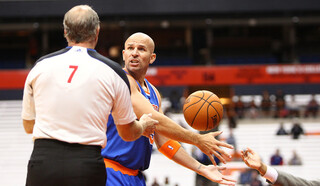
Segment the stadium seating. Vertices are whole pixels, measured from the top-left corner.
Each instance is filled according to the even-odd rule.
[[[276,167],[278,169],[309,179],[318,178],[320,155],[320,149],[316,147],[320,142],[320,135],[303,135],[299,140],[294,140],[289,136],[276,136],[275,134],[279,126],[280,121],[284,121],[284,126],[288,131],[291,127],[291,119],[278,120],[270,119],[257,119],[253,120],[247,119],[239,121],[238,126],[233,131],[236,138],[239,150],[243,149],[248,146],[252,148],[259,153],[265,162],[269,164],[269,159],[278,147],[284,158],[285,165]],[[21,119],[21,100],[14,100],[12,101],[0,101],[0,171],[0,185],[13,186],[24,185],[27,171],[27,164],[33,147],[32,136],[25,133]],[[151,183],[156,178],[161,184],[167,175],[172,183],[187,186],[193,186],[195,179],[195,173],[176,164],[155,150],[151,162],[150,167],[145,173],[147,177],[147,185]],[[302,126],[307,133],[316,134],[320,131],[319,119],[310,119],[302,120]],[[303,162],[303,166],[290,166],[286,164],[292,155],[292,150],[296,150]],[[171,118],[190,130],[192,130],[185,122],[182,114],[169,114]],[[229,130],[227,126],[227,121],[225,118],[220,125],[220,130],[225,132],[221,135],[221,139],[225,138],[229,135]],[[230,168],[247,168],[243,162],[230,162],[226,165]],[[183,144],[183,146],[190,154],[192,145]],[[234,172],[230,175],[237,179],[239,172]]]
[[[25,185],[25,181],[27,169],[27,164],[33,148],[32,136],[25,133],[20,115],[21,115],[21,101],[19,100],[17,101],[0,101],[0,159],[0,185],[13,186]]]

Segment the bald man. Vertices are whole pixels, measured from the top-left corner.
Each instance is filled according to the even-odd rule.
[[[124,71],[126,72],[129,80],[132,93],[131,98],[135,114],[139,118],[145,113],[152,113],[152,117],[160,122],[156,128],[156,132],[146,137],[144,136],[133,142],[125,142],[119,137],[112,121],[112,116],[110,116],[107,128],[107,146],[102,151],[106,166],[107,175],[107,180],[106,185],[139,186],[145,186],[145,181],[141,172],[149,167],[153,144],[155,142],[159,151],[177,163],[202,175],[214,182],[230,185],[234,185],[234,181],[221,174],[220,170],[225,168],[213,165],[209,166],[201,164],[189,155],[186,152],[177,141],[188,143],[196,145],[213,160],[212,154],[216,155],[221,161],[225,162],[224,158],[230,156],[218,146],[223,146],[228,148],[232,148],[232,146],[215,139],[219,132],[202,135],[190,131],[183,128],[172,120],[164,115],[161,109],[161,98],[157,89],[150,83],[145,78],[148,67],[156,61],[156,54],[154,53],[155,45],[152,39],[148,35],[139,32],[132,35],[126,40],[123,51],[123,59],[125,63]]]

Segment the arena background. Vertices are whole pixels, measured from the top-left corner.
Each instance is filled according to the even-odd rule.
[[[247,146],[255,148],[267,163],[276,148],[280,148],[286,164],[278,168],[309,179],[318,178],[320,150],[319,146],[320,138],[319,134],[320,130],[319,117],[303,117],[312,94],[320,104],[320,3],[316,0],[272,0],[268,1],[256,0],[170,0],[133,0],[129,1],[119,0],[66,1],[58,0],[28,0],[10,1],[0,0],[0,142],[0,185],[24,185],[28,158],[32,150],[31,136],[24,133],[20,116],[23,85],[26,76],[36,59],[43,55],[65,47],[67,43],[63,37],[62,22],[64,13],[76,4],[89,4],[99,13],[102,28],[96,50],[102,54],[122,64],[121,52],[125,39],[131,34],[138,31],[145,32],[153,38],[156,44],[157,59],[148,72],[148,78],[160,91],[163,96],[163,106],[169,116],[191,130],[185,122],[181,113],[181,100],[191,92],[201,89],[211,90],[223,99],[227,111],[239,97],[247,107],[244,119],[236,115],[237,127],[232,129],[237,141],[237,145],[240,150]],[[173,185],[195,185],[195,174],[166,159],[155,150],[150,168],[146,172],[147,184],[151,185],[155,177],[161,185],[167,175]],[[268,91],[273,99],[278,90],[283,90],[288,104],[294,96],[299,106],[299,118],[290,116],[274,118],[272,114],[265,117],[257,107],[257,116],[253,119],[248,105],[253,100],[259,107],[263,91]],[[299,140],[294,140],[289,136],[275,136],[280,122],[283,122],[288,130],[297,118],[307,132]],[[231,171],[227,173],[238,180],[246,165],[239,161],[232,161],[227,164]],[[303,160],[303,166],[288,166],[287,162],[292,154],[292,150],[296,150]],[[228,126],[229,120],[226,113],[225,117],[218,130],[223,130],[222,140],[226,139],[230,132]],[[190,154],[193,147],[183,144]],[[270,111],[275,113],[275,104]]]

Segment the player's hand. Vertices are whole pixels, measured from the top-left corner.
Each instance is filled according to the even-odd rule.
[[[141,134],[145,136],[148,137],[152,134],[153,134],[159,122],[158,121],[151,118],[152,114],[151,113],[149,114],[143,114],[140,119],[140,121],[142,126],[143,134]]]
[[[199,170],[198,173],[199,174],[214,182],[216,182],[220,184],[229,185],[230,185],[234,186],[236,181],[236,180],[231,179],[224,175],[219,171],[227,169],[225,168],[227,167],[220,166],[216,166],[212,165],[206,166],[202,165]]]
[[[241,157],[248,167],[258,170],[261,166],[262,163],[261,160],[260,156],[255,152],[252,149],[248,148],[244,151],[242,149],[241,153]]]
[[[206,134],[202,134],[200,137],[200,140],[197,146],[202,152],[208,156],[213,164],[216,165],[213,155],[217,157],[222,163],[226,163],[226,159],[229,160],[231,159],[231,155],[227,153],[227,152],[220,148],[221,146],[224,147],[231,149],[233,149],[233,146],[229,144],[222,142],[214,138],[222,133],[222,131],[218,131],[216,132],[211,132]]]

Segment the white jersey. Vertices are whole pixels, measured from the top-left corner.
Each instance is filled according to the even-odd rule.
[[[136,119],[131,103],[130,94],[130,86],[127,78],[124,72],[118,64],[102,56],[92,49],[75,46],[66,48],[41,58],[30,72],[26,80],[24,89],[23,102],[22,119],[29,120],[35,120],[33,135],[33,139],[44,138],[54,139],[71,143],[77,143],[89,145],[101,145],[103,148],[106,144],[106,126],[111,109],[116,124],[128,124]]]

